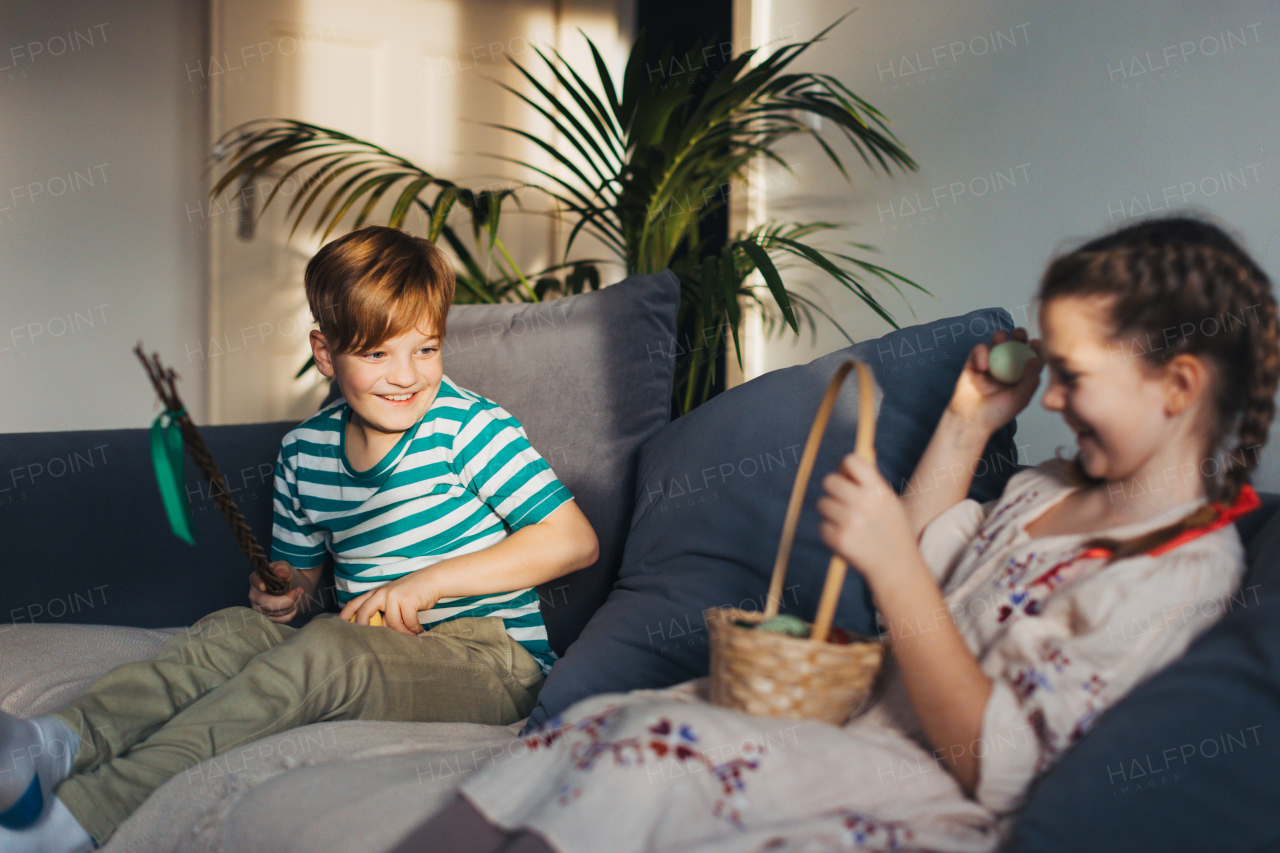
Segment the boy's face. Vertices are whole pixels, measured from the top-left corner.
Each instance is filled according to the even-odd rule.
[[[352,408],[350,424],[362,431],[368,446],[394,443],[406,431],[415,425],[432,405],[442,380],[443,368],[439,338],[430,330],[415,329],[361,353],[332,353],[320,331],[311,331],[311,342],[319,372],[326,377],[336,377],[343,396]]]

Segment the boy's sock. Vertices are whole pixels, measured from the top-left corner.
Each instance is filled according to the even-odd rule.
[[[79,746],[79,737],[60,721],[52,716],[43,716],[30,719],[20,719],[0,711],[0,828],[19,830],[35,823],[48,809],[54,788],[68,777],[73,758]]]
[[[48,797],[50,804],[35,823],[22,830],[16,830],[0,827],[0,849],[6,853],[87,853],[97,848],[96,844],[63,803],[51,793]]]

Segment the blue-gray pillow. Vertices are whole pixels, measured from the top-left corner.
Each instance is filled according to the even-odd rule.
[[[670,270],[655,274],[635,275],[599,290],[540,303],[453,306],[448,314],[446,339],[442,352],[446,374],[459,385],[496,401],[522,424],[531,442],[570,491],[597,533],[601,551],[595,565],[543,585],[538,591],[552,649],[562,654],[609,595],[620,565],[635,493],[637,464],[641,446],[668,423],[676,354],[669,344],[675,337],[681,284]]]
[[[1228,853],[1280,849],[1280,785],[1275,784],[1280,761],[1280,563],[1280,515],[1273,513],[1263,530],[1247,540],[1250,570],[1222,620],[1196,641],[1181,658],[1139,686],[1101,718],[1093,729],[1036,784],[1006,847],[1006,853],[1131,853],[1138,850],[1210,850]],[[1271,495],[1257,514],[1273,511],[1279,502]],[[1243,536],[1255,521],[1247,516],[1238,523]]]
[[[577,700],[599,693],[666,686],[707,674],[708,648],[703,609],[721,604],[761,610],[799,457],[823,393],[837,367],[851,356],[869,363],[883,392],[874,442],[881,471],[898,489],[912,473],[952,392],[968,352],[998,329],[1012,329],[1012,319],[1003,309],[989,309],[888,333],[799,366],[774,371],[725,392],[667,426],[642,449],[635,509],[618,580],[608,598],[548,678],[525,730],[535,729]],[[821,492],[821,476],[853,448],[857,415],[857,377],[850,377],[843,387],[817,459],[798,525],[781,610],[812,619],[830,555],[819,537],[815,503]],[[1012,424],[995,434],[979,464],[971,495],[983,501],[995,497],[1017,467]],[[861,578],[851,572],[836,615],[836,624],[864,634],[875,632],[874,612]]]

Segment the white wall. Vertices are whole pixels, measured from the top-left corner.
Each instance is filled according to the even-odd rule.
[[[1280,74],[1280,4],[1256,0],[1211,5],[1197,0],[1020,0],[862,0],[860,8],[803,58],[800,68],[833,74],[889,116],[895,131],[921,165],[920,172],[893,179],[872,175],[856,160],[852,186],[823,161],[810,142],[794,147],[797,179],[775,177],[763,209],[770,218],[857,222],[849,238],[879,245],[883,264],[917,281],[938,297],[911,296],[917,319],[891,291],[884,298],[903,326],[995,304],[1008,308],[1020,324],[1035,324],[1027,305],[1047,260],[1070,242],[1093,236],[1148,207],[1191,205],[1228,223],[1273,278],[1280,276],[1280,221],[1275,212],[1280,126],[1276,89]],[[786,3],[756,0],[751,28],[757,43],[765,36],[808,38],[848,10],[850,4],[826,0]],[[1072,441],[1061,420],[1041,410],[1037,400],[1019,419],[1019,441],[1027,461],[1037,462]],[[799,363],[847,344],[827,323],[811,347],[808,338],[767,341],[758,360],[759,371]],[[848,295],[821,284],[836,317],[857,340],[884,334],[888,327]],[[1257,486],[1280,491],[1280,453],[1264,453]]]
[[[225,405],[211,412],[209,358],[199,358],[228,328],[210,320],[210,227],[236,218],[210,219],[208,141],[237,120],[270,115],[310,118],[306,110],[282,102],[284,87],[271,85],[271,71],[285,65],[274,56],[237,75],[213,76],[211,56],[236,55],[260,38],[210,47],[210,0],[73,0],[5,0],[0,16],[0,432],[147,426],[156,411],[155,397],[131,349],[140,338],[183,375],[179,388],[197,423],[266,420],[299,414],[280,411],[281,401],[254,399],[255,409]],[[473,63],[466,73],[442,72],[443,62],[420,61],[412,87],[446,89],[447,150],[500,150],[508,135],[486,128],[488,142],[475,143],[467,119],[485,118],[479,104],[458,101],[477,78],[474,58],[486,55],[485,72],[517,82],[494,47],[518,50],[527,64],[541,31],[510,10],[521,6],[514,0],[454,2],[465,29],[448,43]],[[562,15],[568,56],[582,50],[576,28],[581,25],[609,50],[600,32],[628,31],[635,12],[631,0],[577,0],[534,4]],[[301,0],[258,10],[266,30],[318,16],[331,43],[348,34],[336,20],[369,12],[355,0],[332,3]],[[218,128],[209,128],[210,96],[233,85],[252,92],[261,101],[248,116],[221,114]],[[348,57],[326,55],[313,91],[358,75],[362,68]],[[309,250],[285,269],[258,263],[261,276],[287,279],[293,308],[301,302],[300,270]],[[236,389],[264,370],[263,362],[223,360],[224,384]],[[292,317],[262,292],[245,311],[255,312],[253,328]],[[291,352],[265,367],[278,373],[276,385],[288,384],[304,356]],[[429,48],[445,34],[414,20],[408,34]],[[425,161],[401,136],[378,141]],[[485,160],[485,173],[455,176],[487,184],[494,180],[492,161]],[[414,130],[431,122],[408,110]],[[500,98],[498,87],[486,83],[482,96]],[[525,268],[537,269],[536,254]]]
[[[139,339],[174,363],[183,341],[198,340],[204,332],[207,276],[205,236],[189,229],[179,200],[203,197],[207,96],[186,87],[183,67],[207,55],[208,0],[80,0],[70,3],[41,0],[6,0],[0,23],[0,432],[146,426],[155,414],[155,395],[131,349]],[[178,388],[198,422],[205,414],[206,390],[202,377],[188,376]]]
[[[336,129],[380,146],[429,171],[477,189],[514,190],[537,174],[494,158],[495,153],[557,172],[553,159],[524,139],[491,125],[516,126],[542,139],[556,139],[551,123],[495,83],[498,79],[522,92],[533,90],[508,60],[516,60],[542,79],[548,78],[533,48],[556,47],[592,79],[591,57],[578,28],[585,30],[617,68],[624,64],[634,13],[627,0],[385,0],[373,4],[344,0],[221,0],[216,7],[212,54],[236,72],[198,76],[198,87],[210,91],[217,136],[250,120],[284,116]],[[293,174],[258,221],[251,242],[237,234],[246,203],[237,185],[193,217],[193,225],[212,239],[209,333],[181,348],[174,357],[180,365],[209,378],[209,424],[305,419],[325,396],[329,383],[313,371],[294,377],[310,355],[307,335],[313,325],[302,287],[302,270],[323,241],[311,226],[320,203],[293,237],[286,208],[300,196],[301,175]],[[504,205],[501,240],[529,275],[559,261],[566,233],[551,217],[551,200],[535,191],[522,190]],[[256,210],[296,159],[255,177],[248,206]],[[369,222],[386,222],[405,180],[375,206]],[[457,204],[450,222],[465,243],[470,241],[469,213]],[[576,257],[603,257],[608,253],[585,236],[574,245]],[[425,235],[430,222],[417,210],[403,223],[407,231]],[[328,240],[354,226],[358,205]],[[222,162],[214,171],[220,177],[228,166]]]
[[[1134,202],[1196,185],[1189,201],[1229,222],[1272,275],[1280,275],[1280,225],[1270,203],[1276,187],[1278,123],[1275,86],[1280,77],[1280,5],[1254,0],[1214,6],[1189,0],[1099,2],[866,0],[801,66],[834,74],[885,112],[922,167],[919,173],[890,180],[858,170],[847,185],[806,146],[796,148],[797,179],[775,180],[764,209],[771,217],[859,221],[850,237],[881,246],[883,263],[914,278],[938,296],[910,298],[920,321],[996,303],[1032,320],[1025,307],[1045,262],[1065,241],[1095,235],[1134,210]],[[181,202],[204,198],[207,92],[189,85],[186,71],[207,56],[207,0],[81,0],[68,4],[6,0],[0,37],[0,432],[144,426],[154,413],[154,397],[130,349],[139,338],[177,363],[185,346],[207,334],[207,233],[192,227]],[[846,12],[847,5],[823,0],[785,4],[754,0],[753,40],[808,36]],[[823,326],[816,342],[769,341],[756,369],[803,362],[844,345],[838,332]],[[1039,460],[1069,438],[1059,423],[1034,407],[1019,418],[1026,459]],[[883,334],[886,326],[846,296],[825,287],[833,312],[856,339]],[[199,373],[183,378],[181,389],[198,423],[206,421],[206,381]],[[1280,461],[1265,453],[1259,486],[1280,491]],[[934,211],[913,212],[903,203],[946,187]],[[886,295],[901,323],[914,322],[903,302]],[[992,175],[1002,175],[1000,190],[977,194]],[[948,192],[959,181],[966,194]]]

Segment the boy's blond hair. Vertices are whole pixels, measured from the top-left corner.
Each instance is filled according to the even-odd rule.
[[[442,344],[445,336],[447,314],[455,294],[455,273],[443,254],[432,242],[386,226],[368,226],[325,244],[309,262],[304,273],[304,285],[311,312],[330,349],[336,353],[362,352],[417,328],[438,335]]]

